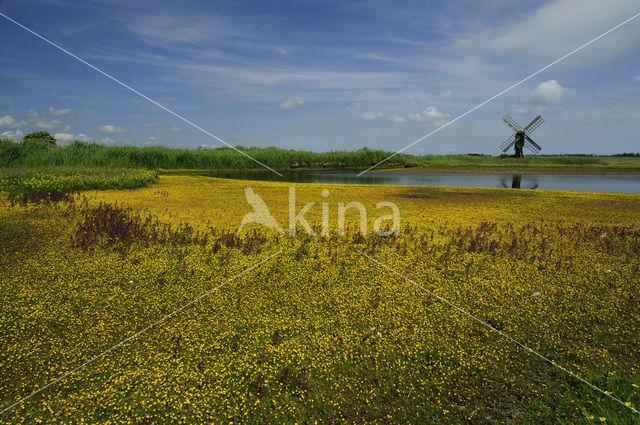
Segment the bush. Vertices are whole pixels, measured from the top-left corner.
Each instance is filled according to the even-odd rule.
[[[20,145],[8,139],[3,139],[5,140],[0,140],[0,165],[4,166],[9,165],[15,162],[22,160],[24,155]]]
[[[22,143],[29,144],[40,147],[52,148],[56,147],[56,139],[49,133],[45,131],[36,131],[38,132],[29,133],[23,138]]]

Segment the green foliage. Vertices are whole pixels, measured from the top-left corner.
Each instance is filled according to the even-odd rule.
[[[15,143],[9,140],[0,140],[0,166],[65,166],[139,168],[173,170],[185,169],[196,170],[231,170],[262,169],[261,165],[227,146],[211,149],[182,149],[157,146],[142,147],[124,146],[107,146],[77,141],[55,149],[43,149],[32,143]],[[418,156],[397,154],[379,168],[419,167],[437,169],[513,169],[550,168],[562,169],[585,168],[635,170],[640,169],[640,161],[635,157],[574,155],[528,156],[518,159],[507,155],[497,156],[472,154],[466,155],[430,155]],[[274,169],[307,168],[345,168],[360,169],[367,168],[389,157],[393,152],[363,148],[356,151],[332,151],[319,153],[310,151],[281,149],[273,146],[263,148],[238,145],[237,149]]]
[[[22,143],[26,145],[31,145],[48,148],[52,148],[56,147],[56,140],[51,134],[46,131],[37,131],[28,134],[23,138]]]
[[[34,193],[49,193],[57,191],[66,192],[80,190],[105,189],[126,189],[144,186],[156,180],[158,174],[152,170],[134,169],[115,169],[68,167],[49,167],[36,171],[32,168],[24,167],[13,167],[0,170],[0,191],[5,191],[11,196],[15,196]]]
[[[22,144],[16,144],[8,140],[0,141],[0,166],[22,165],[35,166],[59,166],[63,165],[161,169],[242,169],[263,168],[258,163],[228,147],[222,147],[214,149],[181,149],[156,146],[145,147],[119,146],[105,146],[93,143],[74,142],[66,146],[50,150],[30,149]],[[287,150],[274,147],[260,148],[252,147],[248,148],[240,145],[235,148],[246,153],[257,160],[276,169],[287,169],[291,167],[318,168],[351,168],[371,166],[392,154],[383,150],[337,151],[318,153],[309,151]],[[405,166],[409,155],[396,155],[390,165]]]

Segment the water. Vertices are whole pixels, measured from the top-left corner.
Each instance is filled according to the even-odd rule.
[[[283,171],[284,177],[279,176],[267,170],[231,171],[210,171],[201,173],[207,176],[238,179],[316,183],[350,184],[410,185],[415,186],[454,186],[500,188],[544,189],[598,192],[631,193],[640,193],[640,175],[573,175],[551,174],[494,174],[444,173],[392,172],[369,172],[358,178],[357,171],[318,170],[314,171]]]

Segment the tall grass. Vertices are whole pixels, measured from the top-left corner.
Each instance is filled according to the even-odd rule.
[[[47,149],[34,144],[16,143],[9,140],[0,140],[0,167],[13,166],[39,167],[44,166],[72,166],[122,168],[136,168],[176,170],[180,169],[231,170],[260,169],[261,165],[227,146],[213,149],[183,149],[158,146],[143,147],[123,146],[106,146],[93,143],[74,142],[66,146]],[[535,168],[575,169],[586,168],[602,168],[628,170],[640,170],[640,158],[633,157],[577,155],[529,156],[514,158],[509,156],[473,155],[430,155],[418,156],[397,154],[379,168],[415,167],[464,169]],[[262,148],[237,146],[239,150],[274,169],[305,168],[351,168],[362,169],[378,163],[390,156],[392,152],[364,148],[354,151],[332,151],[319,153],[299,150],[288,150],[275,147]]]
[[[66,146],[52,149],[44,149],[4,140],[0,142],[0,166],[18,165],[33,166],[79,165],[84,166],[115,167],[133,167],[155,169],[237,169],[262,168],[258,163],[228,147],[195,150],[171,148],[158,146],[146,147],[114,146],[109,147],[93,143],[74,142]],[[389,156],[391,152],[363,148],[357,151],[335,151],[319,153],[309,151],[287,150],[274,147],[260,148],[248,148],[239,146],[238,148],[257,160],[275,169],[287,169],[293,167],[361,167],[373,165]],[[403,166],[407,163],[409,155],[398,155],[393,158],[393,165]]]

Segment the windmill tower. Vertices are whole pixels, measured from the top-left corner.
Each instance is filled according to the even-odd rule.
[[[500,145],[500,149],[504,152],[507,152],[513,145],[515,150],[515,157],[523,157],[523,148],[527,148],[531,153],[536,154],[543,149],[531,139],[530,134],[544,122],[544,119],[539,115],[530,122],[526,127],[522,128],[513,118],[506,114],[502,119],[514,132],[505,142]]]

